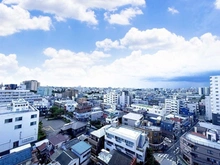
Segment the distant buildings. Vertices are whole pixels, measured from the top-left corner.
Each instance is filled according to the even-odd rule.
[[[23,84],[26,85],[26,89],[29,90],[37,91],[37,90],[40,85],[40,83],[36,80],[26,80],[28,81],[23,81]]]
[[[165,105],[166,113],[179,114],[180,102],[180,100],[176,99],[165,99]]]
[[[220,76],[211,76],[210,79],[210,92],[211,90],[210,97],[211,101],[212,117],[212,123],[216,125],[220,125]]]
[[[42,96],[52,96],[53,87],[46,86],[46,87],[41,86],[37,88],[37,94],[41,95]]]
[[[27,101],[31,104],[35,101],[40,100],[41,100],[41,99],[40,95],[37,95],[32,92],[31,92],[28,90],[0,90],[0,104],[6,104],[10,103],[13,99],[17,99],[21,98],[26,100]]]
[[[38,110],[29,105],[29,103],[23,99],[18,99],[20,100],[14,100],[12,101],[10,106],[6,107],[0,107],[0,121],[2,121],[0,125],[0,153],[7,153],[10,149],[18,147],[22,145],[30,143],[37,140],[38,134],[39,112]]]
[[[220,164],[220,130],[219,126],[213,125],[209,123],[201,122],[194,127],[194,130],[186,133],[180,138],[180,150],[181,156],[188,164],[197,165],[203,165]]]

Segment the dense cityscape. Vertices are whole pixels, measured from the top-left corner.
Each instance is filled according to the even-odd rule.
[[[17,164],[22,164],[74,165],[112,165],[116,164],[125,165],[151,165],[155,164],[168,165],[177,165],[194,164],[192,165],[216,164],[220,164],[220,109],[219,96],[220,76],[210,76],[210,86],[204,87],[184,89],[185,88],[173,89],[158,88],[148,89],[117,88],[67,87],[63,87],[41,86],[37,80],[31,80],[23,81],[20,85],[14,84],[1,84],[0,97],[0,116],[2,122],[0,128],[0,165]]]

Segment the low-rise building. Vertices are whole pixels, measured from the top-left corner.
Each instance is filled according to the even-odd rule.
[[[193,128],[195,129],[191,131],[184,134],[180,139],[180,150],[181,156],[188,164],[199,165],[203,165],[220,164],[220,130],[219,126],[214,125],[210,123],[200,122]]]
[[[146,132],[140,129],[136,129],[128,126],[122,125],[118,126],[113,124],[112,126],[105,129],[106,134],[105,137],[105,148],[107,151],[118,150],[126,154],[126,155],[130,155],[130,157],[135,157],[137,158],[137,162],[145,162],[146,158],[145,160],[146,150],[149,146],[147,134]]]
[[[142,120],[143,122],[144,116],[142,114],[134,113],[129,113],[125,115],[122,117],[122,124],[134,127],[136,126],[136,127],[140,125],[141,123]]]

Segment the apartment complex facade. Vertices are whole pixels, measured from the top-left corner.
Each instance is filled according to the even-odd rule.
[[[211,102],[212,118],[212,123],[216,125],[220,125],[220,76],[211,76],[210,79],[210,98]]]
[[[8,152],[10,149],[18,147],[22,145],[30,143],[37,140],[38,134],[39,112],[38,110],[31,106],[30,106],[28,102],[23,99],[18,99],[20,100],[14,100],[12,101],[10,106],[4,107],[0,107],[0,140],[1,138],[0,147],[0,153]]]
[[[32,92],[31,92],[28,90],[0,90],[0,105],[3,104],[7,104],[11,102],[12,100],[16,100],[17,99],[22,98],[29,102],[31,105],[34,101],[38,100],[40,100],[43,99],[39,96],[41,95],[37,95]]]
[[[26,80],[28,81],[23,81],[23,84],[26,85],[26,89],[29,90],[37,91],[37,90],[40,85],[40,83],[36,80]]]

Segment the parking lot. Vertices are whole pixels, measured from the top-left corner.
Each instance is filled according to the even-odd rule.
[[[40,121],[42,121],[43,125],[43,129],[45,132],[47,136],[48,137],[52,135],[53,135],[57,134],[60,130],[61,127],[65,124],[67,124],[62,120],[61,119],[55,120],[47,120],[43,117],[40,117]]]

